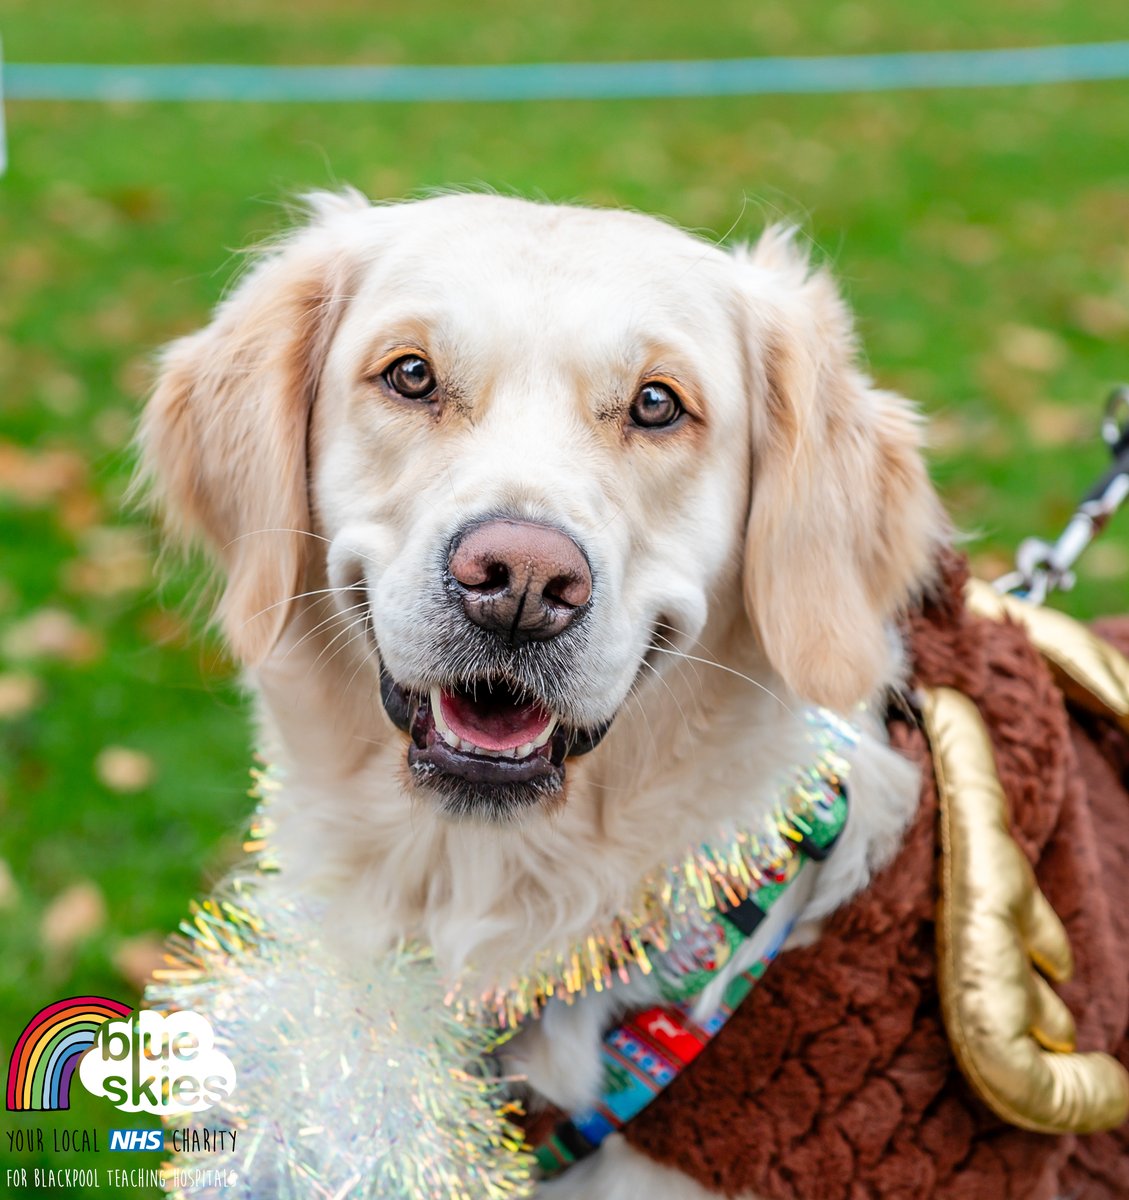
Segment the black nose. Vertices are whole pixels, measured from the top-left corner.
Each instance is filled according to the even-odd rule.
[[[592,578],[587,558],[574,540],[559,529],[537,523],[496,519],[472,527],[454,540],[448,557],[448,576],[467,616],[474,623],[503,637],[510,644],[553,638],[562,632],[586,609],[592,593]]]

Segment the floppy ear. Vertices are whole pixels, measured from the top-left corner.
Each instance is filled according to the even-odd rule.
[[[348,270],[333,230],[333,216],[359,204],[351,197],[314,197],[315,221],[261,258],[217,309],[207,328],[170,344],[163,357],[158,383],[144,413],[140,430],[141,476],[150,486],[167,528],[184,542],[203,542],[225,570],[226,585],[217,614],[235,655],[251,666],[264,660],[286,625],[290,599],[302,591],[309,546],[306,447],[309,415],[328,345],[347,298]]]
[[[744,590],[746,607],[769,660],[798,696],[843,711],[873,696],[898,667],[888,623],[926,583],[937,552],[948,531],[946,518],[930,483],[920,454],[921,421],[914,407],[899,396],[876,389],[856,365],[856,341],[851,316],[826,270],[813,270],[788,229],[773,226],[752,249],[738,252],[744,290],[751,309],[753,340],[750,365],[754,375],[753,482],[745,554]]]

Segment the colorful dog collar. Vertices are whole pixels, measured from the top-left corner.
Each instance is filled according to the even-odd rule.
[[[701,929],[652,960],[663,993],[670,1003],[634,1014],[605,1035],[602,1050],[604,1081],[602,1093],[595,1105],[559,1122],[534,1152],[542,1177],[552,1177],[594,1152],[609,1135],[621,1129],[692,1063],[723,1027],[777,955],[792,926],[791,920],[779,931],[751,967],[730,981],[717,1008],[704,1020],[694,1020],[695,999],[756,932],[808,860],[821,861],[830,853],[846,824],[849,806],[846,785],[840,780],[814,801],[808,814],[793,824],[795,850],[784,864],[735,907],[713,914]]]

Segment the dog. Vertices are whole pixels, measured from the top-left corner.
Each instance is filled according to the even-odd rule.
[[[951,529],[922,460],[923,423],[913,403],[873,385],[862,367],[851,315],[827,270],[814,266],[793,230],[770,226],[752,246],[727,249],[648,216],[465,193],[379,206],[348,192],[310,196],[306,221],[257,257],[205,328],[169,346],[139,435],[144,471],[174,539],[204,544],[223,571],[217,618],[254,694],[260,748],[286,775],[273,807],[278,857],[291,888],[320,897],[355,954],[377,955],[404,937],[428,942],[444,972],[472,971],[485,988],[519,974],[544,947],[569,944],[623,903],[646,872],[725,822],[757,822],[774,802],[770,782],[808,753],[801,711],[812,704],[850,715],[862,732],[850,757],[852,816],[835,851],[795,895],[790,945],[811,943],[825,918],[859,892],[895,851],[919,801],[919,770],[886,744],[884,701],[908,670],[896,620],[925,588]],[[576,1111],[599,1091],[601,1034],[617,1011],[655,996],[642,981],[547,1008],[508,1048],[510,1068],[526,1078],[530,1104]],[[540,1190],[544,1196],[687,1200],[711,1193],[614,1137],[593,1157]]]

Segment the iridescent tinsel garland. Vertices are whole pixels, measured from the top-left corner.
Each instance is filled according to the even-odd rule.
[[[429,953],[401,948],[374,964],[345,960],[322,941],[319,909],[282,894],[279,878],[233,882],[228,897],[197,906],[146,998],[149,1008],[194,1010],[212,1022],[217,1041],[236,1065],[236,1085],[231,1095],[207,1113],[209,1126],[236,1130],[235,1143],[217,1153],[178,1156],[172,1165],[182,1180],[201,1180],[173,1189],[175,1196],[229,1200],[463,1200],[512,1200],[530,1193],[532,1160],[511,1118],[521,1110],[504,1094],[507,1081],[476,1070],[496,1040],[496,1030],[464,1020],[449,1007]]]
[[[773,806],[755,826],[723,828],[714,842],[689,845],[680,856],[650,871],[640,882],[630,905],[564,949],[541,951],[526,974],[480,996],[470,996],[456,986],[448,995],[448,1002],[462,1012],[487,1015],[505,1029],[539,1013],[551,997],[570,1001],[590,989],[599,993],[611,987],[616,979],[627,982],[632,965],[648,976],[654,968],[650,957],[676,950],[679,941],[700,929],[711,913],[733,909],[761,886],[783,882],[798,842],[811,828],[809,822],[814,809],[833,803],[850,766],[843,753],[858,743],[858,730],[834,714],[824,709],[807,709],[804,714],[813,753],[780,788]]]
[[[261,803],[247,848],[253,869],[230,883],[225,895],[196,905],[170,944],[169,964],[146,995],[149,1007],[191,1009],[207,1016],[238,1071],[237,1087],[226,1102],[209,1113],[209,1123],[239,1130],[238,1153],[177,1158],[179,1171],[233,1172],[237,1181],[187,1188],[176,1194],[231,1200],[297,1200],[315,1196],[364,1200],[508,1200],[530,1194],[532,1159],[511,1119],[518,1109],[505,1095],[506,1082],[476,1070],[503,1033],[539,1011],[550,998],[572,999],[628,979],[631,967],[650,975],[656,956],[678,956],[713,919],[760,889],[786,882],[795,865],[795,847],[839,795],[848,765],[843,752],[857,742],[857,730],[829,712],[810,709],[806,714],[812,756],[779,787],[773,807],[756,827],[721,830],[716,841],[694,845],[641,879],[633,903],[569,947],[540,954],[528,974],[481,996],[441,978],[426,948],[402,947],[375,963],[348,962],[323,942],[319,906],[289,894],[270,856],[270,793],[281,785],[275,770],[257,771],[253,793]]]

